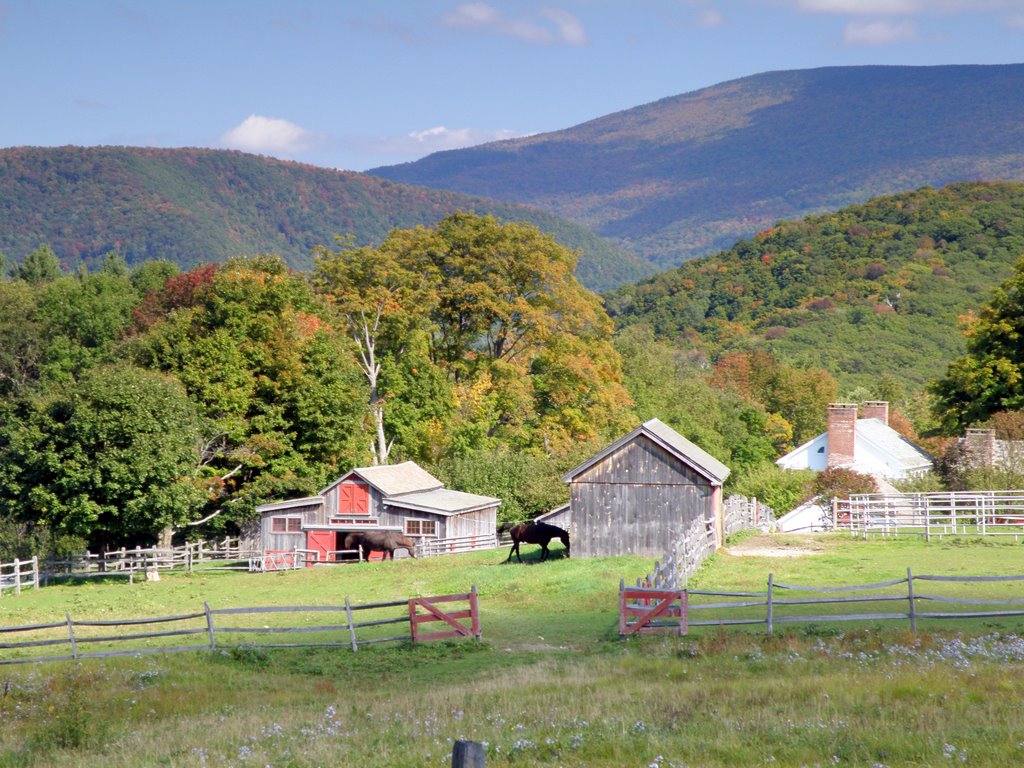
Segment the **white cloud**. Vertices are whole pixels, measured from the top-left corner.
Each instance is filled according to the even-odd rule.
[[[843,42],[848,45],[879,46],[917,38],[916,28],[913,22],[907,21],[898,22],[882,21],[873,21],[871,22],[850,22],[843,31]]]
[[[443,23],[448,27],[460,29],[479,29],[535,44],[561,44],[577,47],[585,45],[587,41],[586,31],[579,19],[566,11],[554,8],[541,9],[537,20],[508,18],[498,10],[482,1],[462,5],[443,17]]]
[[[725,20],[721,13],[712,8],[702,10],[698,15],[697,22],[700,27],[711,28],[722,26]]]
[[[322,142],[321,136],[287,120],[267,117],[253,114],[221,137],[222,145],[229,148],[270,155],[294,155],[314,148]]]
[[[812,12],[851,15],[905,15],[920,12],[924,3],[920,0],[796,0],[799,10]]]
[[[1008,27],[1019,30],[1024,31],[1024,14],[1017,14],[1006,17],[1005,22]]]
[[[489,130],[467,128],[457,129],[449,129],[443,126],[437,126],[423,131],[413,132],[394,142],[396,147],[403,146],[405,151],[411,154],[429,153],[443,150],[463,148],[489,142],[519,137],[523,135],[507,129]]]

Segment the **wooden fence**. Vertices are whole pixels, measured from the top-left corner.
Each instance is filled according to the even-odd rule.
[[[23,587],[28,586],[38,590],[40,583],[40,572],[38,558],[34,557],[30,560],[24,561],[16,559],[11,563],[0,563],[0,597],[2,597],[4,589],[10,589],[16,594],[20,594]]]
[[[367,644],[402,641],[418,642],[457,637],[481,638],[478,600],[475,584],[468,593],[354,605],[347,596],[343,605],[323,606],[274,606],[231,608],[213,608],[206,601],[202,611],[170,616],[129,619],[77,620],[66,612],[64,620],[48,623],[0,628],[0,651],[17,652],[44,647],[63,649],[64,653],[38,657],[16,656],[0,657],[0,664],[71,660],[131,655],[232,648],[274,648],[328,646],[347,647],[354,651]],[[299,614],[307,617],[306,623],[270,627],[267,617],[273,614]],[[441,621],[444,630],[426,633],[421,626]],[[179,644],[153,644],[173,637],[193,641]],[[278,636],[304,636],[291,642],[271,641]],[[392,625],[407,625],[402,634],[388,634]],[[466,607],[447,610],[438,606],[464,602]],[[325,616],[327,623],[313,623],[310,616]],[[95,651],[83,650],[83,646],[100,648]],[[247,642],[239,642],[239,638],[253,638]],[[232,638],[235,642],[219,640],[224,637]],[[357,621],[356,614],[368,617]],[[382,634],[377,628],[388,627]]]
[[[921,592],[914,583],[979,584],[1024,582],[1024,575],[1002,576],[950,576],[916,575],[908,567],[907,577],[865,585],[819,587],[776,583],[770,573],[766,592],[731,592],[708,590],[677,590],[620,584],[619,603],[619,624],[621,637],[658,631],[684,634],[693,626],[765,625],[768,634],[772,634],[776,625],[792,623],[822,623],[848,621],[908,621],[911,632],[916,632],[918,620],[997,618],[1024,616],[1024,597],[969,597]],[[868,611],[858,608],[864,604],[892,604],[896,611]],[[852,611],[841,610],[846,607],[859,609]],[[788,597],[794,594],[815,596]]]
[[[770,507],[759,502],[756,497],[747,497],[737,494],[733,494],[727,498],[723,504],[723,534],[728,537],[740,531],[757,528],[771,523],[775,518],[774,510]]]

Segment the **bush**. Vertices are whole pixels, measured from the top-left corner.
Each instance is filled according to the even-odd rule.
[[[785,470],[772,463],[759,465],[737,475],[729,490],[750,497],[754,497],[774,510],[777,516],[783,515],[810,497],[809,488],[815,473],[810,470]]]
[[[831,504],[834,499],[844,499],[854,494],[874,493],[878,491],[876,481],[870,476],[847,468],[833,467],[819,473],[815,477],[812,485],[813,495],[820,498],[823,503]]]

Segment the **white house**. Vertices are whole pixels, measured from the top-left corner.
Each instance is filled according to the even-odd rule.
[[[857,404],[835,403],[828,406],[828,430],[791,451],[776,462],[782,468],[820,471],[834,467],[844,467],[872,476],[881,481],[911,477],[929,471],[933,465],[932,456],[888,426],[888,403],[883,401],[870,401],[865,404],[859,418]]]

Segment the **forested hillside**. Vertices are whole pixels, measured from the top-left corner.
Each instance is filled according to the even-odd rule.
[[[642,421],[657,415],[730,466],[730,485],[799,493],[803,477],[780,482],[771,461],[784,449],[822,429],[826,404],[838,394],[835,380],[824,370],[799,370],[764,355],[726,357],[710,371],[702,359],[637,327],[617,337],[601,300],[574,278],[575,254],[532,226],[457,212],[429,228],[395,229],[378,246],[319,245],[311,272],[292,272],[278,256],[255,256],[181,270],[169,261],[149,261],[130,269],[121,257],[109,254],[95,270],[63,271],[55,251],[42,246],[0,277],[0,559],[151,542],[166,527],[192,537],[236,531],[260,502],[316,492],[348,468],[413,459],[455,488],[500,497],[503,520],[525,519],[565,502],[564,472]]]
[[[715,356],[730,350],[765,349],[791,364],[826,368],[848,389],[857,385],[875,387],[880,377],[889,377],[910,393],[944,374],[947,364],[965,350],[957,317],[980,307],[1024,253],[1024,185],[1008,183],[964,183],[876,199],[829,214],[783,222],[716,255],[693,262],[607,296],[609,310],[620,326],[647,323],[660,338],[682,339]]]
[[[116,251],[132,266],[151,259],[168,259],[184,267],[258,253],[275,253],[295,268],[310,268],[314,246],[332,242],[335,235],[350,236],[357,245],[377,244],[395,227],[429,226],[456,209],[488,213],[508,221],[529,221],[555,236],[562,245],[581,251],[577,275],[589,287],[601,291],[652,273],[652,267],[620,251],[584,227],[535,208],[398,184],[361,174],[331,170],[237,152],[199,149],[152,149],[122,147],[0,148],[0,252],[16,262],[44,242],[53,247],[69,268],[98,265],[108,251]]]
[[[996,66],[844,67],[763,73],[644,105],[556,132],[431,155],[414,163],[375,169],[371,173],[398,181],[533,204],[582,223],[663,268],[726,247],[785,218],[795,218],[926,185],[940,186],[957,181],[995,179],[1024,181],[1024,64]]]

